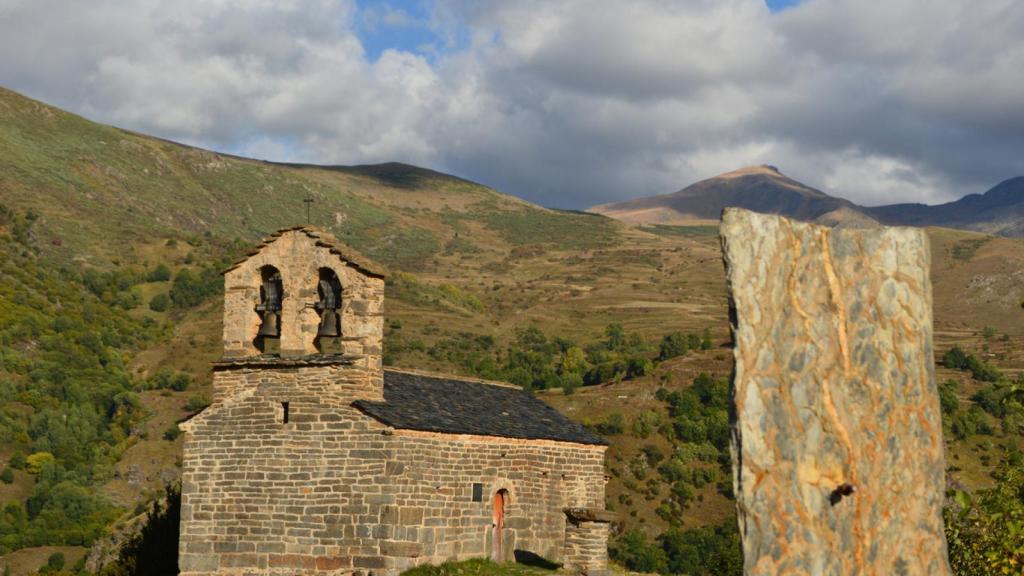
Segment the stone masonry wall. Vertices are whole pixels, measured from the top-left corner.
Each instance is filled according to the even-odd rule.
[[[381,277],[364,272],[356,265],[348,262],[301,229],[285,232],[225,273],[224,321],[223,336],[225,358],[237,358],[257,355],[261,352],[253,345],[262,319],[255,309],[260,300],[261,268],[268,265],[275,267],[282,276],[284,295],[280,317],[280,352],[282,357],[294,357],[318,353],[314,341],[320,319],[316,310],[311,307],[318,299],[319,268],[329,268],[336,273],[342,286],[342,307],[340,311],[342,353],[364,356],[366,365],[380,369],[382,352],[384,281]]]
[[[273,574],[393,576],[411,565],[490,555],[492,540],[492,497],[497,490],[508,490],[503,548],[508,558],[515,550],[526,550],[554,560],[561,560],[566,533],[565,506],[604,507],[604,447],[545,441],[530,441],[393,430],[349,406],[354,396],[329,368],[320,366],[218,371],[218,378],[237,382],[239,393],[221,395],[207,410],[185,424],[180,562],[182,576]],[[473,483],[483,484],[482,502],[472,502]],[[281,402],[289,402],[289,422],[284,424]]]
[[[576,521],[570,520],[567,526],[565,541],[565,555],[564,560],[566,569],[574,570],[583,576],[605,576],[608,572],[608,554],[607,543],[610,526],[608,522]]]
[[[264,395],[273,392],[280,396],[279,401],[284,402],[297,391],[301,391],[301,397],[308,397],[311,393],[324,394],[323,401],[347,404],[358,399],[383,400],[383,373],[361,365],[357,358],[349,361],[338,360],[328,364],[321,364],[313,361],[292,360],[270,361],[263,363],[234,365],[226,364],[216,366],[213,376],[214,402],[219,403],[261,391]]]
[[[731,300],[735,345],[733,468],[746,574],[885,574],[941,576],[949,573],[942,519],[945,485],[942,427],[934,373],[929,247],[925,230],[912,228],[830,229],[736,209],[726,209],[721,228]]]

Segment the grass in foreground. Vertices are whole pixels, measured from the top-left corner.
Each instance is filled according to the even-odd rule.
[[[460,562],[448,562],[437,566],[427,565],[414,568],[402,573],[402,576],[541,576],[554,574],[551,570],[514,563],[495,563],[489,560],[476,559]]]

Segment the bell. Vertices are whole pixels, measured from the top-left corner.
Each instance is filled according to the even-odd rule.
[[[280,333],[278,325],[278,316],[276,312],[271,310],[266,310],[263,314],[263,318],[258,332],[258,336],[275,338],[280,336]]]
[[[317,336],[322,337],[334,337],[339,336],[340,332],[338,328],[338,317],[336,312],[332,309],[327,309],[322,312],[320,325],[318,329]]]

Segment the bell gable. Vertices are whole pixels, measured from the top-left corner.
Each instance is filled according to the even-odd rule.
[[[223,343],[225,359],[234,360],[271,357],[290,358],[318,355],[366,356],[374,358],[379,366],[383,332],[382,313],[385,269],[339,244],[328,232],[305,226],[280,231],[265,240],[262,245],[224,273],[225,282]]]

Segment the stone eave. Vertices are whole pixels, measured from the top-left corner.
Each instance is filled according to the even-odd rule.
[[[445,432],[407,428],[394,427],[364,411],[358,410],[363,414],[377,422],[384,424],[388,427],[386,433],[394,435],[424,438],[435,438],[449,440],[462,440],[466,441],[537,446],[557,446],[599,450],[605,451],[609,446],[608,442],[598,443],[587,443],[575,441],[547,438],[528,438],[509,436],[461,433],[457,432]],[[355,408],[359,409],[358,405],[352,404]]]
[[[309,355],[292,357],[288,356],[266,355],[231,358],[226,358],[212,363],[213,372],[220,371],[249,368],[284,368],[314,366],[343,365],[352,365],[365,358],[365,355],[351,354],[315,354]]]
[[[574,507],[567,507],[562,510],[569,519],[576,523],[583,522],[610,523],[619,519],[616,513],[600,508]]]

